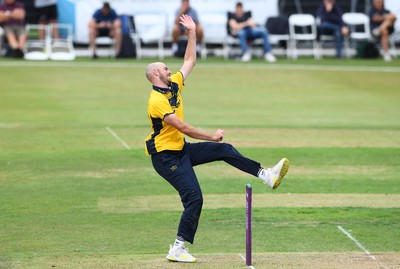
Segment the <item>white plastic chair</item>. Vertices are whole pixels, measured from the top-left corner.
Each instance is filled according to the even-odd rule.
[[[345,46],[346,54],[348,58],[351,57],[350,45],[350,41],[353,40],[358,40],[356,41],[364,40],[368,41],[373,39],[372,38],[370,31],[370,24],[369,17],[366,15],[362,13],[344,13],[342,17],[343,21],[348,25],[350,32],[350,33],[349,37],[345,39]],[[356,27],[358,26],[363,26],[361,27]]]
[[[27,39],[24,50],[24,59],[29,60],[36,60],[41,61],[48,60],[50,56],[50,47],[51,37],[47,26],[43,25],[31,24],[27,24],[26,29]],[[41,30],[45,32],[45,38],[41,40],[38,34]]]
[[[106,52],[108,56],[113,58],[116,56],[115,53],[115,40],[113,37],[107,36],[97,36],[95,40],[96,46],[100,45],[101,46],[108,46],[108,52]]]
[[[204,30],[203,41],[201,52],[201,58],[206,59],[208,51],[207,44],[218,45],[222,44],[222,48],[223,54],[224,59],[227,59],[229,55],[228,43],[228,35],[226,30],[227,24],[227,16],[223,13],[208,13],[204,14],[201,14],[200,19],[202,26]]]
[[[345,23],[350,27],[350,34],[349,38],[355,40],[363,40],[370,41],[374,39],[371,34],[369,18],[368,16],[362,13],[344,13],[342,18]],[[389,42],[391,53],[395,57],[397,57],[397,54],[394,39],[390,37]],[[345,45],[346,45],[347,57],[351,57],[350,48],[350,42],[348,39]],[[357,28],[355,26],[363,26],[361,31],[361,27]]]
[[[279,34],[268,34],[268,39],[270,44],[273,45],[278,45],[280,41],[285,41],[287,42],[287,46],[289,46],[289,42],[290,38],[289,34],[285,35],[287,34],[277,35]],[[288,59],[290,56],[289,48],[286,48],[286,55]]]
[[[132,39],[135,40],[137,57],[138,59],[142,58],[142,48],[141,43],[146,44],[157,43],[158,47],[158,57],[163,60],[164,56],[164,40],[166,32],[166,27],[167,23],[165,14],[147,13],[149,14],[138,14],[134,15],[134,21],[136,32],[131,34]]]
[[[72,33],[72,26],[69,24],[50,24],[48,30],[50,35],[54,32],[54,28],[58,30],[60,38],[56,39],[51,38],[50,47],[50,60],[60,60],[69,61],[74,60],[76,56],[75,51],[73,46]]]
[[[290,43],[289,41],[290,47],[290,55],[292,59],[297,59],[298,55],[297,46],[297,41],[311,41],[313,45],[313,54],[315,59],[319,59],[319,48],[317,38],[316,20],[313,15],[307,14],[294,14],[289,17],[289,27]],[[305,33],[296,32],[296,27],[310,28],[312,31]]]

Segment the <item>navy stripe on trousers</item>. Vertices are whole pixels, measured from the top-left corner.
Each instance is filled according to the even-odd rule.
[[[252,160],[242,155],[231,145],[227,143],[203,142],[198,143],[186,143],[182,151],[165,151],[158,153],[152,155],[152,162],[155,170],[177,190],[180,196],[184,208],[178,229],[178,236],[182,237],[188,242],[193,243],[195,234],[197,230],[199,220],[201,213],[203,202],[202,192],[195,173],[192,166],[194,166],[215,161],[224,161],[240,170],[256,176],[260,168],[260,163]]]

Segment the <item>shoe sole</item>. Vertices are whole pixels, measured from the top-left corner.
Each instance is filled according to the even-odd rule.
[[[172,262],[190,263],[194,263],[198,261],[196,259],[192,260],[182,260],[174,256],[170,256],[168,255],[167,254],[166,259]]]
[[[174,262],[179,263],[177,262],[182,263],[196,263],[197,261],[198,260],[190,261],[184,260],[180,260],[173,258],[167,258],[169,257],[165,258],[171,262]]]
[[[283,160],[283,164],[280,171],[278,179],[275,182],[273,188],[274,189],[278,188],[285,175],[286,175],[289,169],[289,160],[287,158],[283,158],[281,161]]]

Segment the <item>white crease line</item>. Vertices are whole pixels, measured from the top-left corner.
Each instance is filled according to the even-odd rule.
[[[129,145],[116,134],[111,128],[107,127],[106,126],[106,130],[116,139],[121,142],[122,145],[128,150],[130,150],[131,149]]]
[[[362,249],[366,254],[368,254],[371,259],[376,260],[376,257],[370,254],[370,252],[357,241],[349,232],[342,227],[341,226],[337,226],[339,230],[341,230],[345,235],[356,243],[358,247]]]
[[[246,262],[246,258],[241,254],[238,255]],[[251,268],[249,269],[255,269],[255,267],[251,265],[247,267]]]

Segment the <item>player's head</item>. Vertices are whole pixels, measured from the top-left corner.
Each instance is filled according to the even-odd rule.
[[[238,16],[240,17],[244,14],[243,7],[243,6],[242,2],[237,2],[236,5],[236,11],[235,11]]]
[[[384,0],[373,0],[373,5],[375,8],[380,10],[384,8]]]
[[[103,14],[108,15],[110,13],[111,9],[111,7],[109,3],[108,2],[104,2],[102,8],[102,10],[101,8]]]
[[[181,10],[183,13],[187,13],[188,12],[190,7],[189,0],[182,0],[181,3]]]
[[[164,84],[164,86],[168,86],[171,84],[170,75],[171,77],[171,72],[167,66],[164,63],[160,62],[155,62],[150,64],[149,64],[146,69],[146,76],[149,81],[154,85],[155,84]]]

